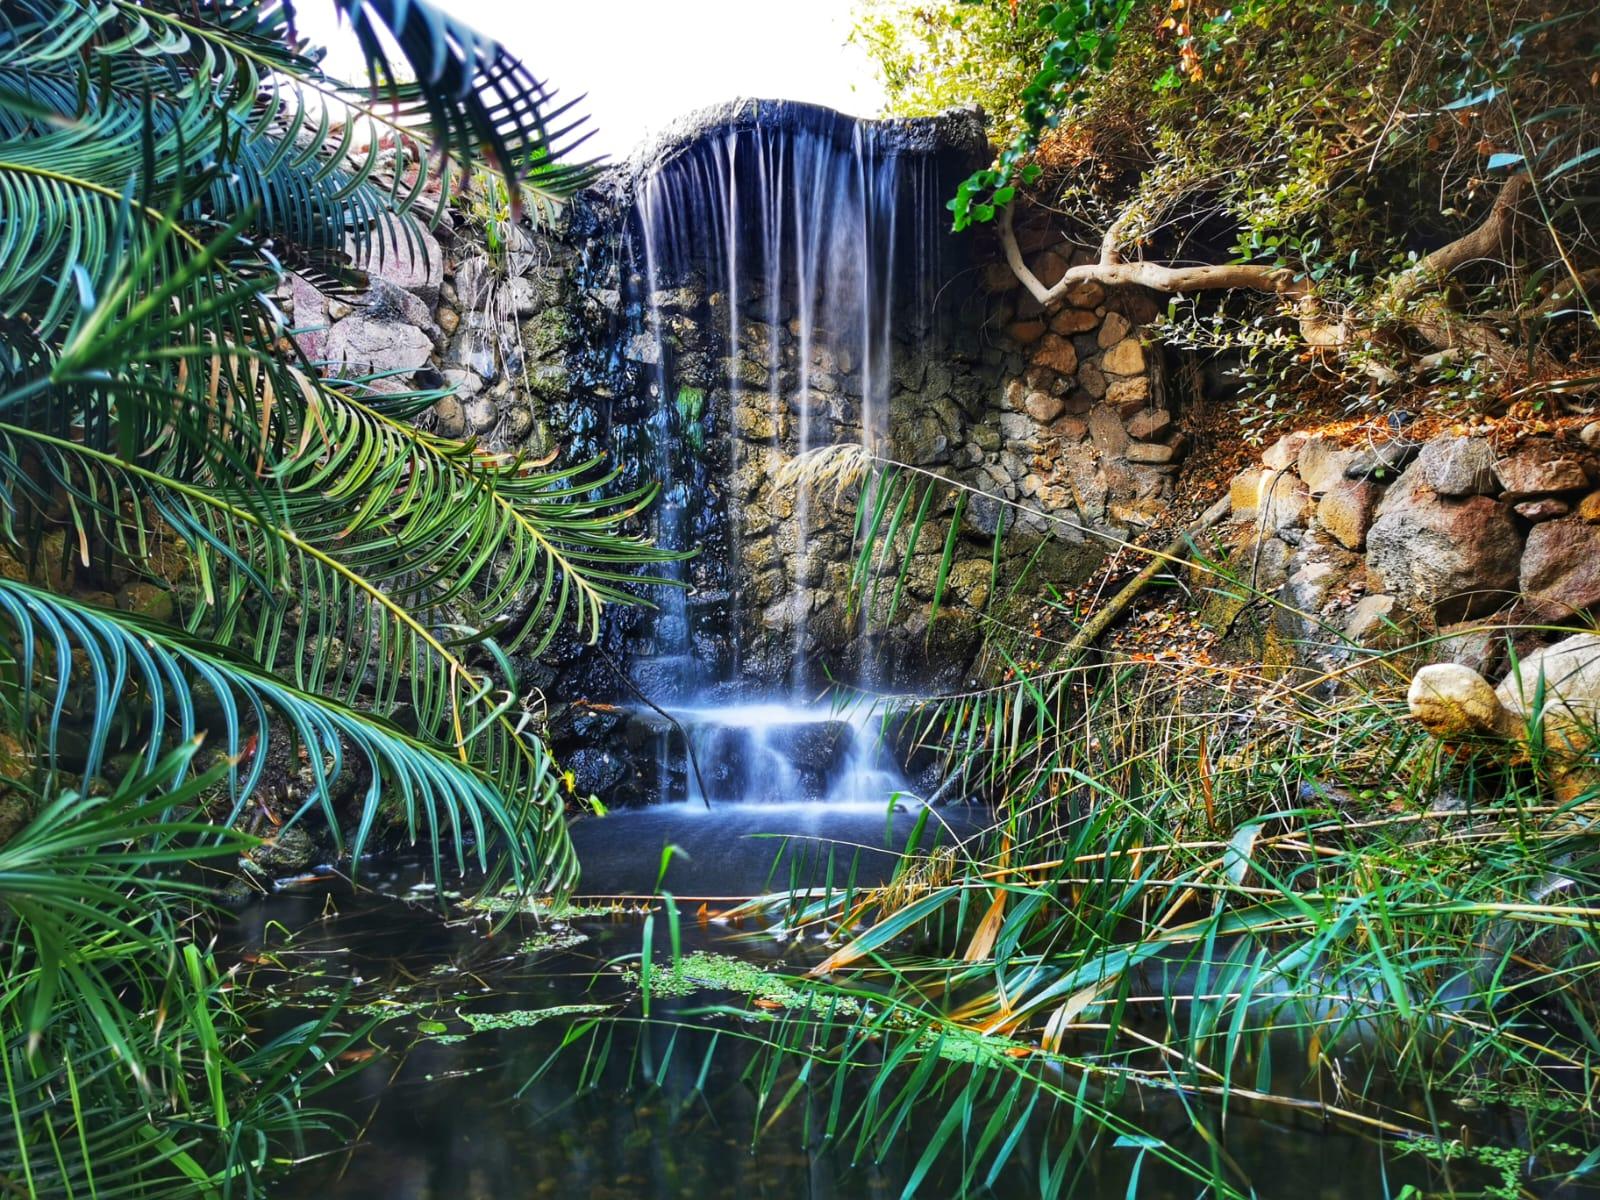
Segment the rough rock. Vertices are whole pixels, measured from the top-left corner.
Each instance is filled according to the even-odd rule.
[[[1024,402],[1024,411],[1040,423],[1048,423],[1061,414],[1064,408],[1064,401],[1059,397],[1036,391],[1027,393]]]
[[[433,336],[442,334],[432,319],[430,307],[414,294],[381,277],[375,277],[361,301],[361,308],[366,318],[373,321],[400,323],[411,325]]]
[[[325,355],[331,370],[341,375],[392,374],[406,376],[428,363],[433,347],[432,341],[422,330],[407,324],[374,320],[361,315],[354,315],[335,324],[327,337]]]
[[[1319,435],[1305,440],[1300,447],[1295,462],[1300,476],[1315,497],[1322,495],[1344,478],[1346,467],[1356,458],[1356,452],[1344,449],[1336,439]]]
[[[1387,482],[1392,479],[1416,457],[1421,447],[1420,443],[1406,439],[1396,439],[1382,444],[1362,446],[1355,449],[1352,457],[1345,467],[1344,474],[1347,479],[1369,479]]]
[[[1570,512],[1571,506],[1565,501],[1555,497],[1544,497],[1537,499],[1524,501],[1514,505],[1514,510],[1518,515],[1531,522],[1541,522],[1565,516]]]
[[[1144,350],[1138,338],[1128,337],[1119,342],[1110,349],[1106,351],[1101,361],[1102,370],[1109,374],[1130,376],[1143,373],[1146,367]]]
[[[1508,506],[1485,497],[1447,498],[1438,496],[1427,484],[1421,469],[1413,466],[1389,489],[1367,534],[1367,566],[1392,593],[1431,606],[1438,621],[1451,622],[1491,612],[1509,599],[1516,585],[1523,540]]]
[[[1494,470],[1495,454],[1488,441],[1482,438],[1460,436],[1435,439],[1424,446],[1418,457],[1419,466],[1429,487],[1441,496],[1466,496],[1491,494],[1500,490]]]
[[[1100,322],[1093,312],[1078,308],[1064,308],[1051,318],[1050,328],[1053,332],[1066,336],[1083,333],[1095,328]]]
[[[1071,341],[1055,333],[1043,335],[1031,353],[1031,361],[1036,365],[1045,367],[1065,375],[1072,375],[1077,367],[1077,353]]]
[[[1352,607],[1345,619],[1343,631],[1348,640],[1358,645],[1372,645],[1381,639],[1382,633],[1390,627],[1399,612],[1400,606],[1395,596],[1382,593],[1376,593],[1364,597]]]
[[[1053,436],[1059,437],[1071,442],[1082,442],[1088,434],[1088,427],[1087,422],[1077,416],[1062,416],[1052,423],[1047,432]]]
[[[1600,604],[1600,528],[1582,520],[1565,519],[1545,522],[1535,526],[1529,534],[1520,572],[1520,586],[1527,600],[1541,619],[1560,620]]]
[[[1522,748],[1530,741],[1542,743],[1544,753],[1537,758],[1559,803],[1567,803],[1592,793],[1598,778],[1590,754],[1600,716],[1600,634],[1579,634],[1525,656],[1498,686],[1493,689],[1481,675],[1462,664],[1446,663],[1429,665],[1416,672],[1407,696],[1412,715],[1432,734],[1448,741],[1487,736],[1505,739]]]
[[[1251,468],[1236,475],[1230,483],[1230,498],[1231,510],[1235,519],[1253,518],[1260,503],[1266,472],[1258,468]]]
[[[434,429],[439,435],[449,438],[460,438],[465,436],[467,429],[467,420],[463,401],[455,397],[447,397],[433,405]]]
[[[1499,662],[1505,651],[1506,628],[1494,621],[1473,621],[1447,626],[1438,631],[1437,645],[1439,652],[1448,655],[1448,661],[1467,667],[1487,677]]]
[[[1410,712],[1429,733],[1448,742],[1484,736],[1514,736],[1514,728],[1494,689],[1475,671],[1457,663],[1437,663],[1423,667],[1415,675],[1408,690],[1407,702]]]
[[[1296,430],[1281,437],[1263,452],[1261,460],[1266,467],[1274,471],[1284,471],[1294,469],[1305,446],[1311,439],[1309,434]]]
[[[1364,547],[1376,507],[1382,497],[1383,487],[1369,480],[1354,480],[1342,479],[1323,495],[1317,506],[1317,519],[1333,538],[1348,549],[1359,550]]]
[[[1088,423],[1089,432],[1097,448],[1105,455],[1111,456],[1123,454],[1131,441],[1118,414],[1111,408],[1105,405],[1098,405],[1090,413]]]
[[[603,748],[587,746],[577,750],[568,756],[566,765],[572,774],[574,791],[579,794],[595,794],[603,799],[626,775],[628,768],[626,761],[621,757]]]
[[[1280,534],[1287,530],[1303,528],[1311,516],[1312,504],[1308,490],[1302,481],[1287,471],[1268,472],[1263,474],[1259,489],[1259,497],[1256,509],[1256,525],[1265,534]]]
[[[1146,441],[1164,436],[1173,424],[1170,412],[1164,409],[1153,409],[1141,412],[1131,418],[1126,426],[1130,436],[1138,440]]]
[[[296,273],[290,276],[290,291],[295,342],[310,361],[320,361],[325,355],[328,317],[327,296]]]
[[[1076,284],[1069,288],[1065,294],[1065,300],[1067,304],[1076,308],[1093,309],[1105,300],[1105,292],[1103,286],[1097,282],[1087,281]]]
[[[1525,656],[1494,691],[1499,702],[1524,728],[1530,720],[1541,718],[1547,746],[1553,737],[1573,749],[1587,748],[1595,734],[1600,713],[1600,634],[1577,634]]]
[[[1148,379],[1142,376],[1114,380],[1106,390],[1105,397],[1106,402],[1114,407],[1121,413],[1134,413],[1148,405],[1150,392]]]
[[[1096,340],[1100,349],[1108,349],[1123,341],[1129,335],[1131,328],[1126,316],[1116,312],[1109,312],[1105,317]]]
[[[1586,490],[1590,486],[1588,477],[1581,464],[1575,458],[1562,454],[1551,442],[1529,442],[1510,455],[1497,461],[1493,468],[1504,492],[1502,499],[1513,503],[1546,495]]]
[[[1131,442],[1125,451],[1128,462],[1152,465],[1160,465],[1172,462],[1177,456],[1177,450],[1175,446],[1159,443]]]
[[[1306,563],[1294,571],[1286,581],[1283,598],[1289,613],[1315,616],[1323,609],[1342,576],[1338,567],[1334,562],[1320,560]]]
[[[444,266],[444,254],[437,240],[412,219],[387,214],[379,218],[379,223],[364,252],[358,254],[354,239],[347,242],[355,267],[373,277],[383,279],[414,294],[430,307],[438,301]]]

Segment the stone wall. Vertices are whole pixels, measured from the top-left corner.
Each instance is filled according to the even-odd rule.
[[[995,246],[988,246],[983,279],[991,299],[984,324],[1013,349],[1002,384],[998,455],[984,467],[988,482],[994,489],[1118,540],[1162,522],[1172,506],[1175,482],[1188,444],[1180,429],[1180,400],[1167,380],[1160,352],[1146,347],[1141,328],[1160,313],[1155,295],[1141,288],[1105,289],[1094,283],[1079,285],[1046,310],[1021,286]],[[1016,234],[1032,271],[1046,286],[1053,286],[1070,266],[1090,261],[1089,251],[1068,248],[1048,222],[1036,217],[1034,225],[1020,224]]]
[[[1416,646],[1418,660],[1454,660],[1492,677],[1502,669],[1508,646],[1525,652],[1553,636],[1545,626],[1589,626],[1600,599],[1600,431],[1597,424],[1521,437],[1487,427],[1420,439],[1400,431],[1288,434],[1267,449],[1258,465],[1232,480],[1234,549],[1229,562],[1238,582],[1217,584],[1210,615],[1242,638],[1239,649],[1279,667],[1295,664],[1337,673],[1360,647]]]

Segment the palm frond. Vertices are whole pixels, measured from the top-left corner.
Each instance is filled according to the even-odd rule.
[[[317,1090],[316,1073],[350,1041],[331,1032],[331,1018],[301,1025],[229,1066],[244,1028],[222,972],[190,942],[186,924],[207,904],[201,890],[175,873],[196,859],[235,856],[254,841],[196,818],[197,811],[228,771],[225,762],[195,775],[196,738],[123,777],[111,793],[86,794],[69,789],[44,796],[33,819],[0,847],[0,923],[7,932],[0,978],[0,1062],[5,1084],[0,1103],[0,1178],[17,1182],[33,1197],[109,1196],[186,1197],[207,1193],[231,1175],[245,1189],[266,1164],[263,1135],[290,1124],[312,1129],[326,1118],[284,1099]]]
[[[490,762],[515,761],[517,789],[499,787],[461,756],[446,754],[380,719],[285,684],[216,646],[15,582],[0,580],[0,620],[9,626],[18,649],[14,704],[26,728],[36,730],[43,763],[54,771],[70,769],[88,784],[104,773],[110,753],[135,752],[150,769],[169,747],[211,727],[220,733],[228,759],[238,761],[253,738],[258,749],[242,766],[232,761],[225,780],[233,811],[221,824],[230,826],[261,779],[275,714],[305,752],[316,785],[301,810],[320,805],[336,837],[344,819],[330,800],[333,783],[353,753],[371,772],[351,850],[359,856],[384,803],[400,807],[413,838],[423,825],[437,869],[444,834],[454,838],[456,868],[465,869],[465,842],[474,841],[480,867],[490,869],[489,847],[499,846],[514,877],[522,887],[565,887],[574,876],[574,861],[562,821],[558,776],[541,743],[510,727]]]
[[[522,183],[551,199],[570,195],[592,180],[594,163],[572,163],[573,154],[591,136],[571,113],[577,101],[554,105],[555,94],[504,47],[425,0],[333,0],[338,10],[346,17],[366,57],[370,80],[399,111],[401,122],[426,123],[438,147],[462,164],[485,158],[505,175],[514,192]],[[414,81],[402,81],[394,71],[384,47],[383,34],[391,36],[414,75]]]

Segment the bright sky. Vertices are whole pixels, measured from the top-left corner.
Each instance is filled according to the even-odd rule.
[[[613,158],[622,158],[647,137],[686,111],[738,97],[808,100],[858,115],[877,115],[883,92],[863,48],[848,44],[852,0],[557,0],[436,0],[447,12],[502,42],[567,98],[584,92],[596,131],[588,146]],[[331,46],[332,5],[302,0],[297,5],[303,34]],[[330,65],[337,73],[359,71],[359,57],[341,55]]]

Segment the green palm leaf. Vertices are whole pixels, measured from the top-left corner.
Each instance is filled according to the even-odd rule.
[[[325,1065],[360,1035],[332,1035],[331,1017],[299,1025],[228,1067],[222,1055],[236,1052],[244,1022],[230,1004],[228,980],[188,939],[185,923],[207,903],[199,887],[173,875],[178,865],[210,857],[233,857],[255,841],[195,819],[194,813],[229,770],[224,763],[199,776],[191,772],[199,741],[191,739],[146,768],[128,773],[108,795],[62,791],[44,798],[32,820],[0,848],[0,922],[7,934],[0,958],[0,1072],[6,1085],[0,1107],[0,1175],[35,1197],[101,1196],[186,1197],[207,1193],[229,1174],[246,1190],[264,1165],[261,1136],[296,1121],[306,1130],[326,1121],[316,1110],[284,1108],[281,1096],[318,1091]],[[191,1091],[188,1076],[207,1081]]]
[[[219,731],[229,760],[238,760],[252,737],[259,747],[246,766],[230,765],[225,781],[235,817],[260,780],[274,713],[283,720],[305,752],[317,785],[301,811],[319,803],[336,837],[343,815],[334,811],[328,794],[349,753],[364,761],[371,774],[351,850],[359,857],[384,802],[401,808],[413,838],[423,824],[437,870],[442,834],[454,836],[456,867],[465,869],[465,840],[475,841],[479,866],[490,869],[489,845],[499,845],[514,879],[523,887],[563,887],[576,874],[563,823],[557,774],[539,742],[512,732],[527,767],[517,775],[518,789],[501,789],[465,761],[423,743],[384,721],[289,686],[218,647],[11,581],[0,581],[0,621],[8,625],[17,649],[15,706],[38,735],[41,756],[51,769],[65,768],[67,732],[74,735],[73,768],[81,773],[86,785],[103,772],[108,753],[132,748],[150,769],[173,743],[187,741],[208,725]]]

